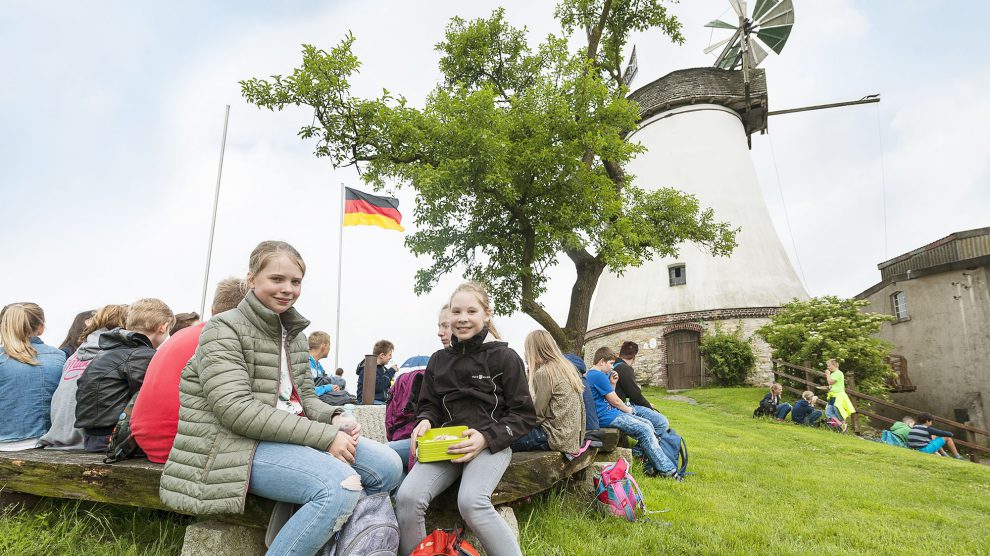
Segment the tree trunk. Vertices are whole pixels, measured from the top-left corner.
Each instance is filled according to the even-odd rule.
[[[572,290],[568,315],[564,331],[567,337],[567,345],[561,345],[562,350],[580,354],[583,349],[590,315],[591,302],[600,277],[605,267],[604,263],[597,257],[591,256],[584,250],[580,252],[567,253],[574,261],[577,274]]]

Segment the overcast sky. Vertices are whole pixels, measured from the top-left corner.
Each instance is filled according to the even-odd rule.
[[[5,72],[0,94],[0,233],[3,250],[0,304],[30,300],[41,304],[48,316],[47,343],[60,343],[74,314],[82,310],[151,296],[163,298],[177,313],[199,308],[225,104],[232,106],[208,294],[220,278],[245,274],[249,251],[262,239],[286,239],[301,251],[309,267],[298,309],[319,329],[335,333],[340,183],[362,187],[354,169],[335,171],[295,134],[312,116],[305,108],[273,113],[248,106],[239,95],[238,79],[290,72],[300,61],[303,42],[330,49],[351,29],[363,67],[353,86],[357,93],[371,96],[386,88],[420,106],[438,78],[436,44],[450,16],[483,17],[499,4],[477,2],[89,2],[7,2],[0,23],[0,61]],[[806,1],[795,0],[797,24],[783,54],[766,59],[771,109],[856,99],[875,92],[884,95],[881,104],[772,117],[769,136],[754,136],[752,155],[779,237],[812,295],[854,295],[878,281],[877,263],[956,231],[990,225],[990,103],[990,63],[979,47],[990,12],[987,3]],[[433,293],[419,298],[412,293],[414,269],[426,265],[405,251],[402,233],[371,228],[344,230],[341,365],[349,371],[382,336],[395,341],[397,359],[434,351],[436,313],[460,278],[448,276]],[[683,20],[686,43],[677,47],[655,33],[636,37],[641,69],[635,87],[680,68],[710,65],[708,21],[719,16],[732,20],[727,1],[695,0],[670,7]],[[532,44],[556,29],[552,2],[503,1],[510,23],[529,27]],[[574,271],[561,265],[544,303],[562,322]],[[536,323],[522,314],[498,320],[516,347]],[[406,228],[413,229],[411,192],[399,191]]]

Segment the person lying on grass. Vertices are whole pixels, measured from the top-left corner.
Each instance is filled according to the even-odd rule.
[[[963,459],[956,448],[953,438],[953,433],[932,427],[933,421],[932,415],[928,413],[921,413],[916,418],[916,423],[909,433],[908,444],[910,448],[918,450],[924,453],[933,454],[940,451],[944,446],[948,447],[955,459]]]

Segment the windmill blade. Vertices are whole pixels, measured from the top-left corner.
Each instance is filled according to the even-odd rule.
[[[748,40],[748,48],[745,55],[748,57],[748,63],[750,68],[755,68],[768,56],[769,52],[760,45],[758,41],[752,40]]]
[[[769,29],[762,29],[757,32],[757,37],[771,49],[779,55],[786,43],[793,26],[783,26]]]
[[[733,37],[731,37],[718,42],[704,49],[704,54],[709,54],[714,51],[721,47],[727,43],[732,40]]]
[[[753,18],[761,28],[775,27],[794,24],[794,12],[792,0],[782,0],[764,15],[758,19]]]
[[[623,73],[622,79],[626,86],[630,86],[633,80],[638,73],[638,61],[636,49],[636,46],[634,45],[629,62]]]
[[[738,27],[736,26],[720,20],[714,20],[703,26],[709,28],[714,28],[735,30]]]
[[[746,0],[729,0],[729,2],[738,17],[742,18],[746,17],[747,8],[746,4]]]
[[[760,21],[761,17],[774,7],[780,0],[757,0],[751,18],[755,21]]]
[[[732,69],[738,62],[738,56],[740,49],[740,43],[743,36],[743,29],[739,27],[728,41],[724,49],[717,58],[714,65],[724,69]]]

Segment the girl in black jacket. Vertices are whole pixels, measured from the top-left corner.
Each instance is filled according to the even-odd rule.
[[[500,338],[491,321],[492,314],[487,293],[476,283],[464,283],[456,289],[450,301],[451,346],[434,354],[429,361],[419,399],[418,414],[419,423],[411,434],[414,442],[432,427],[461,425],[470,427],[463,435],[464,440],[448,448],[448,453],[461,455],[454,460],[416,464],[397,493],[397,515],[400,527],[400,553],[409,554],[425,536],[425,513],[432,499],[461,477],[458,499],[459,512],[490,556],[520,555],[521,551],[509,527],[493,508],[491,495],[511,460],[511,443],[536,427],[536,417],[526,378],[523,362]]]

